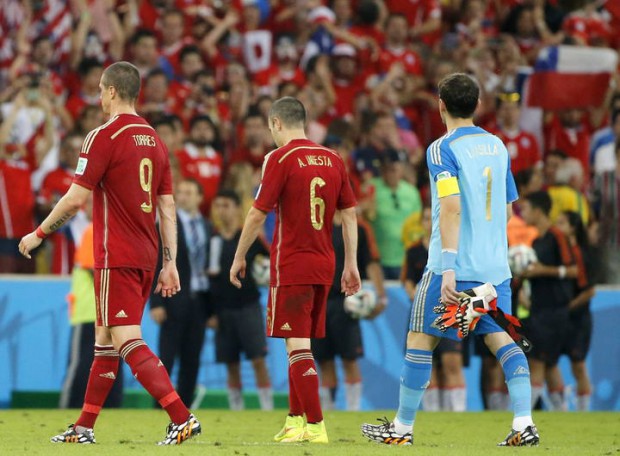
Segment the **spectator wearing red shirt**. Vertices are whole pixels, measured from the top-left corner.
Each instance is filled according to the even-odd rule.
[[[59,166],[47,174],[44,179],[37,198],[40,213],[45,214],[49,213],[58,201],[68,190],[72,183],[79,155],[84,137],[78,133],[69,133],[61,142],[59,153]],[[51,234],[48,239],[51,246],[51,274],[69,274],[73,267],[75,248],[74,242],[69,234],[70,230],[66,227]]]
[[[247,70],[252,75],[268,69],[271,65],[273,34],[270,29],[261,27],[261,18],[260,9],[258,5],[258,0],[244,0],[242,11],[242,20],[239,29],[243,38],[243,51],[244,63]]]
[[[521,112],[519,103],[521,98],[518,93],[501,93],[497,95],[496,104],[497,109],[496,113],[497,125],[488,128],[503,141],[511,157],[511,169],[514,174],[529,168],[542,165],[542,158],[536,138],[530,133],[519,128],[519,121]]]
[[[152,30],[140,29],[133,34],[130,43],[130,54],[132,59],[132,63],[138,68],[142,81],[153,70],[160,66],[156,35]]]
[[[364,75],[360,74],[360,66],[357,57],[357,53],[355,49],[352,45],[346,43],[342,43],[335,46],[332,52],[332,64],[334,77],[333,82],[334,89],[338,95],[335,101],[335,111],[336,117],[348,117],[353,116],[355,100],[358,95],[365,91],[365,79]]]
[[[159,30],[161,34],[161,40],[160,49],[161,55],[167,62],[173,73],[168,75],[170,78],[177,77],[183,74],[181,66],[181,54],[183,49],[187,46],[193,44],[193,40],[189,37],[185,35],[185,18],[183,12],[177,9],[169,9],[162,13]]]
[[[192,90],[192,81],[197,74],[205,68],[205,63],[198,47],[194,45],[187,45],[180,51],[179,58],[180,72],[175,79],[170,84],[170,93],[174,97],[177,108],[184,106],[186,99]],[[177,109],[177,115],[180,114]]]
[[[199,182],[203,190],[203,199],[200,210],[203,215],[208,216],[211,202],[217,193],[222,176],[223,164],[222,156],[215,148],[218,144],[218,131],[216,126],[208,116],[200,115],[190,119],[189,141],[185,145],[183,150],[177,153],[181,172],[184,178],[192,178]]]
[[[168,115],[174,113],[174,99],[169,96],[169,84],[167,76],[163,70],[156,68],[146,75],[143,86],[142,99],[139,103],[137,110],[140,115],[151,121],[155,118],[162,115]]]
[[[175,106],[175,113],[181,117],[187,126],[190,120],[197,115],[207,115],[218,127],[221,136],[229,130],[229,123],[231,116],[231,108],[229,100],[225,93],[216,91],[216,81],[213,73],[207,70],[203,70],[195,74],[191,88],[191,90],[184,102],[182,106]]]
[[[275,89],[283,83],[290,82],[294,83],[298,88],[302,88],[305,84],[305,76],[298,64],[299,57],[298,52],[291,38],[287,36],[284,36],[279,39],[275,48],[276,63],[272,65],[267,69],[259,72],[254,76],[254,82],[259,88],[261,94],[275,95]]]
[[[94,59],[83,59],[80,63],[78,70],[80,78],[81,84],[78,92],[72,94],[69,98],[66,104],[66,108],[75,120],[80,116],[82,110],[87,106],[100,106],[100,100],[99,84],[103,71],[103,65],[98,61]]]
[[[414,39],[419,39],[424,43],[431,46],[438,42],[440,36],[441,20],[442,14],[439,0],[386,0],[386,6],[390,12],[404,14],[407,18],[410,28],[410,36]]]
[[[422,62],[418,54],[412,50],[408,48],[408,33],[406,15],[398,13],[393,13],[387,18],[386,25],[385,45],[380,55],[378,65],[378,69],[380,73],[384,74],[388,72],[393,64],[397,62],[401,63],[409,77],[416,79],[418,87],[423,81],[421,80],[423,75]]]
[[[240,162],[250,163],[255,170],[261,169],[265,155],[270,151],[269,147],[271,143],[268,139],[269,131],[267,127],[266,119],[257,112],[248,114],[244,120],[243,127],[243,141],[240,147],[231,154],[230,161],[230,165]]]
[[[558,149],[564,151],[568,157],[576,158],[581,162],[585,176],[589,176],[590,165],[589,160],[590,137],[592,132],[591,128],[584,116],[584,112],[579,109],[568,109],[557,112],[545,125],[545,153]]]
[[[34,264],[20,257],[18,249],[19,239],[34,228],[33,222],[35,201],[31,183],[32,170],[24,158],[26,154],[24,145],[12,145],[2,143],[0,147],[0,273],[34,273]]]

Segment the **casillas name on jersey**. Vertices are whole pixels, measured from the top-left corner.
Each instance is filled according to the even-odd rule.
[[[441,252],[442,248],[439,226],[439,199],[453,195],[460,195],[461,203],[461,220],[456,269],[456,280],[490,282],[496,285],[501,283],[511,276],[507,260],[507,204],[516,200],[518,196],[510,167],[510,158],[508,152],[500,139],[478,127],[461,127],[448,133],[431,144],[427,151],[427,159],[431,181],[432,215],[432,232],[429,250],[428,269],[437,274],[441,274]]]

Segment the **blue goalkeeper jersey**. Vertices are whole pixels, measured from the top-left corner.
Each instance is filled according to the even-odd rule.
[[[507,256],[507,205],[518,198],[516,187],[510,168],[510,156],[505,146],[499,138],[478,127],[473,126],[458,128],[448,133],[431,144],[427,150],[427,161],[431,180],[432,214],[432,230],[427,268],[435,274],[441,274],[442,268],[441,254],[442,248],[439,224],[440,198],[452,195],[460,195],[461,207],[461,217],[458,250],[455,272],[457,281],[489,282],[498,285],[511,277]]]

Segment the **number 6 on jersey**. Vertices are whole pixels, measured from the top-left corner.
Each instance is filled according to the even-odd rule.
[[[310,185],[310,207],[311,219],[312,225],[315,230],[321,230],[324,224],[325,202],[321,197],[316,196],[316,187],[322,187],[326,185],[326,182],[320,177],[316,177],[311,180]],[[318,218],[317,213],[316,206],[318,206]]]

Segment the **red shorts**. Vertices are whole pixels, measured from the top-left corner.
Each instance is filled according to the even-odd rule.
[[[106,327],[115,326],[140,325],[145,305],[150,296],[154,275],[153,271],[129,268],[113,268],[111,269],[95,269],[95,291],[97,318],[97,325]]]
[[[331,285],[287,285],[289,286],[271,287],[268,300],[267,319],[267,333],[268,337],[325,338],[326,301]]]

